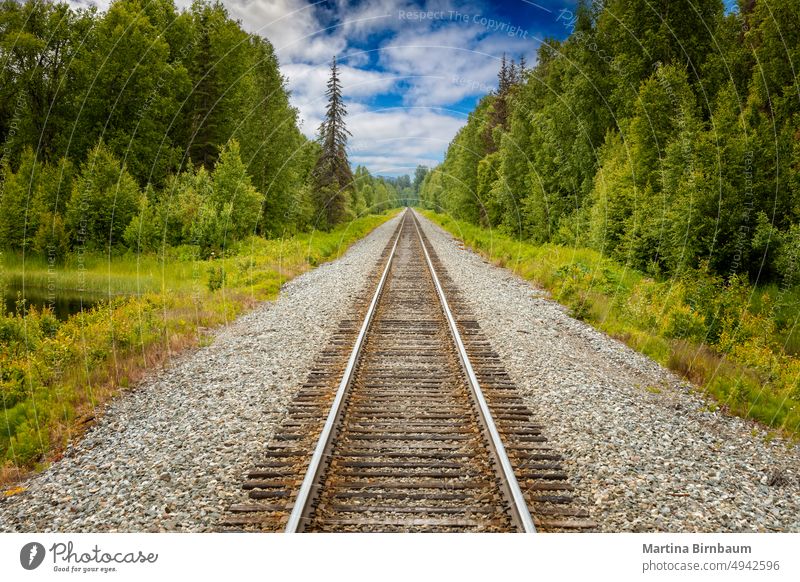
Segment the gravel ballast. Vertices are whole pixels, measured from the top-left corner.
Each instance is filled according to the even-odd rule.
[[[85,531],[217,531],[225,509],[239,496],[244,473],[251,468],[282,419],[293,394],[303,382],[315,358],[350,309],[396,227],[398,218],[394,218],[354,245],[341,258],[306,273],[287,283],[276,301],[265,303],[214,334],[212,345],[177,356],[172,363],[111,403],[95,426],[65,456],[42,473],[21,484],[27,491],[7,498],[0,497],[0,531],[80,532]]]
[[[530,407],[545,427],[545,433],[564,455],[570,478],[601,531],[688,531],[697,532],[800,531],[800,448],[780,439],[766,439],[767,432],[754,423],[708,410],[708,405],[693,387],[649,359],[587,325],[568,316],[563,306],[547,299],[547,294],[506,270],[491,265],[429,221],[421,218],[422,225],[442,262],[468,302],[482,328]]]

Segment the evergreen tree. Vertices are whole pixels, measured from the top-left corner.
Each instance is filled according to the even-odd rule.
[[[139,188],[124,166],[113,154],[103,142],[99,142],[81,168],[80,176],[75,182],[66,211],[67,225],[71,234],[74,245],[93,250],[106,250],[123,242],[123,233],[136,213],[140,195]]]
[[[347,138],[351,135],[345,126],[346,108],[343,100],[337,62],[334,56],[331,66],[331,73],[327,85],[326,94],[328,101],[325,118],[319,128],[319,139],[321,150],[313,173],[317,192],[318,201],[322,214],[322,224],[327,227],[335,225],[346,217],[348,201],[353,185],[353,176],[346,153]]]
[[[494,96],[489,123],[485,127],[483,137],[488,152],[496,151],[499,141],[494,134],[495,127],[504,130],[508,130],[508,123],[510,107],[510,95],[513,86],[518,82],[516,68],[513,60],[509,61],[503,52],[500,68],[498,72],[498,88]]]
[[[416,193],[419,194],[423,183],[429,171],[429,167],[422,165],[418,165],[415,171],[413,185],[413,187]]]
[[[192,92],[190,117],[191,133],[188,151],[192,162],[203,166],[208,170],[212,170],[217,158],[219,145],[226,137],[222,108],[218,106],[218,101],[225,89],[220,78],[220,70],[212,42],[213,27],[219,23],[219,14],[214,12],[211,6],[199,6],[195,13],[195,37],[196,47],[191,64],[191,73],[194,84]]]

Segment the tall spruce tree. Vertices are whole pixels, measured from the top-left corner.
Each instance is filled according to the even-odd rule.
[[[485,127],[483,137],[489,154],[496,151],[499,146],[500,134],[495,135],[495,128],[499,127],[503,131],[508,131],[510,116],[512,109],[511,99],[513,89],[522,82],[525,64],[523,58],[518,66],[513,59],[508,59],[503,52],[500,68],[498,72],[498,88],[495,93],[489,122]]]
[[[326,94],[328,101],[326,116],[320,126],[319,135],[321,150],[314,172],[314,177],[319,206],[322,214],[322,221],[329,227],[335,225],[346,217],[348,201],[353,187],[353,176],[346,153],[347,138],[351,135],[345,125],[346,107],[343,100],[337,62],[335,56],[332,61],[330,78],[327,84]]]
[[[196,49],[191,64],[192,76],[197,79],[191,98],[190,122],[192,126],[191,142],[189,146],[189,152],[193,162],[211,171],[218,156],[220,144],[224,142],[224,133],[219,114],[219,108],[215,110],[215,106],[224,89],[219,78],[219,73],[212,43],[210,21],[213,17],[213,7],[198,5],[196,17]]]

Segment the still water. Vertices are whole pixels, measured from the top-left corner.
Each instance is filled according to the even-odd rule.
[[[46,288],[33,287],[27,286],[24,290],[24,297],[27,301],[27,305],[39,308],[47,306],[51,308],[55,316],[60,320],[65,320],[71,315],[88,310],[99,302],[108,298],[107,294],[62,290],[50,291]],[[23,293],[22,287],[9,286],[4,289],[3,303],[4,313],[15,312],[16,302],[19,294]]]

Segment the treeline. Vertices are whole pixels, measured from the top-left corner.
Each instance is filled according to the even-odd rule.
[[[115,249],[152,250],[168,245],[194,244],[205,254],[249,234],[276,236],[317,226],[322,209],[311,178],[321,147],[301,134],[272,45],[265,39],[245,32],[220,3],[197,0],[188,10],[178,11],[172,0],[114,0],[106,13],[40,0],[3,0],[0,9],[0,135],[3,144],[0,182],[0,248],[34,250],[59,255],[74,249],[102,250]],[[396,198],[393,192],[382,194],[383,205],[393,205]],[[359,206],[349,191],[347,217]]]
[[[398,187],[396,180],[390,177],[372,176],[364,166],[358,166],[355,171],[353,180],[354,188],[352,207],[351,212],[357,216],[401,205],[407,206],[403,190]]]
[[[397,205],[402,206],[418,206],[420,203],[420,191],[425,177],[429,171],[428,166],[418,165],[415,171],[413,178],[408,175],[401,175],[394,177],[381,177],[388,187],[393,188],[396,194]]]
[[[38,162],[30,148],[24,150],[17,171],[6,170],[3,182],[3,196],[0,200],[0,248],[29,250],[59,262],[71,251],[128,250],[139,252],[160,252],[166,248],[187,246],[196,250],[188,256],[208,257],[223,250],[232,243],[260,231],[269,210],[264,209],[271,193],[261,193],[255,186],[242,159],[238,141],[230,140],[222,149],[212,170],[190,166],[180,173],[168,176],[162,189],[147,184],[143,189],[102,141],[87,153],[86,161],[77,168],[66,158],[52,164]],[[390,179],[372,176],[364,167],[358,167],[352,188],[344,190],[347,201],[343,221],[395,207],[400,199]],[[301,183],[291,202],[294,206],[273,222],[279,230],[268,234],[284,234],[325,226],[310,191],[313,185]]]
[[[450,145],[444,162],[427,176],[420,195],[425,206],[538,243],[552,242],[593,248],[652,275],[671,275],[702,268],[725,277],[737,274],[790,286],[800,280],[800,95],[794,68],[800,61],[800,12],[794,0],[742,0],[736,11],[726,14],[720,0],[608,0],[603,3],[580,2],[575,13],[563,12],[558,17],[572,32],[564,42],[549,40],[541,45],[534,69],[502,61],[498,90],[481,101]]]

